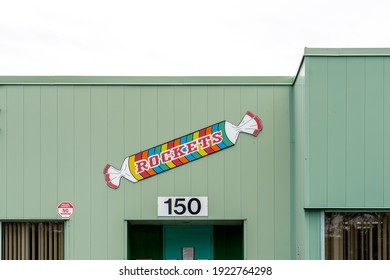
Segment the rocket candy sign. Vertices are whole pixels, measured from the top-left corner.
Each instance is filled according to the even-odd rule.
[[[241,132],[257,136],[262,129],[261,119],[250,112],[247,112],[238,126],[236,126],[227,121],[223,121],[186,135],[171,141],[127,157],[124,161],[120,170],[108,165],[104,169],[105,178],[108,186],[115,189],[119,187],[120,181],[122,177],[134,183],[187,163],[227,148],[234,146]]]

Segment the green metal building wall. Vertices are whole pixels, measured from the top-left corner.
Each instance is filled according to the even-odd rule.
[[[308,57],[306,61],[309,84],[307,85],[309,98],[309,125],[308,130],[310,142],[308,143],[310,152],[309,162],[310,166],[309,176],[310,184],[307,207],[335,208],[375,208],[390,207],[390,145],[390,80],[390,57],[342,57]]]
[[[209,200],[209,217],[180,218],[208,224],[242,220],[244,224],[244,258],[249,259],[323,259],[324,211],[390,211],[390,86],[390,49],[306,49],[296,77],[148,77],[0,77],[0,221],[17,220],[57,219],[56,207],[59,202],[68,200],[75,204],[75,214],[66,225],[66,259],[124,259],[127,255],[127,221],[161,224],[175,219],[157,217],[157,196],[207,196]],[[119,168],[125,157],[223,120],[238,124],[247,110],[259,115],[265,129],[256,137],[241,135],[235,147],[135,184],[124,180],[118,190],[107,188],[103,173],[104,166],[109,163]]]
[[[324,211],[390,211],[390,177],[390,53],[390,49],[305,49],[305,54],[293,87],[292,110],[292,199],[292,258],[303,259],[323,259]]]
[[[210,221],[231,220],[244,220],[244,258],[249,259],[289,259],[291,254],[290,233],[290,111],[291,87],[283,83],[267,82],[249,82],[244,78],[238,82],[220,83],[212,84],[192,82],[183,82],[179,79],[163,83],[154,79],[139,79],[139,84],[130,79],[130,83],[100,81],[96,84],[75,79],[61,83],[53,78],[34,78],[24,77],[11,82],[1,82],[0,91],[0,221],[15,220],[57,219],[56,207],[60,201],[71,201],[75,207],[75,215],[66,223],[65,252],[66,259],[124,259],[127,255],[126,220],[153,221],[165,219],[157,217],[157,196],[209,196],[209,216],[201,219]],[[247,135],[241,135],[235,147],[135,184],[123,180],[119,190],[108,189],[102,171],[107,163],[119,167],[127,156],[223,120],[238,124],[247,110],[259,115],[263,123],[264,128],[257,138]],[[284,79],[291,83],[291,78]]]

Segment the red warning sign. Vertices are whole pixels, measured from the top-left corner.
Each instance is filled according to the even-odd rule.
[[[68,219],[73,216],[74,210],[74,206],[69,202],[61,202],[57,207],[57,212],[60,217],[64,219]]]

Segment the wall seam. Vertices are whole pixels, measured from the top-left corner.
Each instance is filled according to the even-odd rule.
[[[273,228],[274,238],[273,259],[275,259],[276,255],[275,253],[276,249],[275,243],[276,243],[275,233],[276,233],[276,213],[275,209],[276,205],[276,193],[275,188],[277,184],[276,183],[276,176],[275,169],[276,165],[275,146],[275,134],[276,136],[275,130],[276,132],[275,125],[276,121],[275,116],[275,88],[273,85],[272,90],[273,104],[272,108],[273,112],[272,111],[273,125],[273,142],[272,146],[273,150],[273,180],[274,184],[273,193]],[[258,151],[256,152],[257,156],[258,156]]]
[[[123,236],[123,246],[122,257],[125,261],[127,258],[127,250],[128,246],[127,237],[127,222],[125,217],[126,211],[125,212],[126,206],[126,195],[124,195],[125,191],[124,189],[123,192],[122,196],[123,202],[123,206],[122,210],[123,214],[123,221],[124,225]],[[122,153],[125,157],[125,148],[126,144],[125,143],[125,136],[126,132],[125,125],[125,87],[121,85],[122,93],[122,115],[123,119],[122,126],[123,131],[122,140],[123,140]]]
[[[326,75],[326,112],[327,116],[326,121],[326,135],[327,133],[326,142],[326,180],[326,187],[327,191],[326,200],[326,205],[329,205],[329,59],[327,56],[326,61],[326,70],[327,68]]]
[[[175,107],[176,109],[176,98],[177,88],[175,85],[173,88],[173,96],[174,94],[173,103],[174,104],[173,117],[174,126],[173,133],[174,131],[173,137],[174,135],[173,139],[176,139],[178,134],[177,133],[177,127],[176,112]],[[173,192],[176,197],[177,192],[176,191],[176,169],[175,169],[173,170],[172,170],[174,174],[173,175]],[[176,219],[175,217],[174,219]]]
[[[256,249],[257,258],[259,258],[260,254],[259,246],[260,232],[259,228],[261,223],[261,217],[259,214],[259,203],[256,203],[257,224],[256,228],[257,232],[256,236],[257,238],[257,251]],[[256,172],[256,197],[256,201],[259,202],[259,191],[260,187],[259,180],[259,172]],[[259,111],[258,110],[258,101],[259,89],[257,86],[256,91],[256,99],[257,97],[256,104],[257,108],[256,111],[252,112],[253,113],[256,115],[258,115]],[[256,162],[257,166],[257,170],[260,170],[259,165],[260,167],[258,156],[255,157],[257,157]],[[256,146],[257,149],[258,145],[258,143]]]
[[[140,183],[140,195],[139,193],[141,203],[140,204],[139,218],[142,219],[143,217],[143,207],[142,203],[143,191],[143,186],[144,182],[142,180]],[[142,151],[142,130],[142,116],[140,116],[139,121],[139,125],[140,129],[139,134],[139,146],[138,151]],[[139,101],[140,113],[142,109],[142,89],[140,85],[139,88]]]
[[[76,171],[76,159],[75,161],[76,155],[76,143],[75,122],[76,113],[75,100],[75,86],[72,86],[73,106],[73,113],[72,111],[73,117],[73,192],[72,199],[73,201],[77,206],[76,201]],[[75,234],[76,224],[74,220],[73,221],[73,225],[72,236],[71,240],[72,240],[71,244],[72,248],[71,253],[71,259],[74,259],[75,251]]]
[[[56,86],[56,103],[57,109],[56,107],[57,121],[56,119],[57,124],[56,126],[57,132],[57,136],[56,143],[57,141],[56,150],[56,162],[57,160],[56,167],[57,170],[56,175],[56,182],[57,180],[56,187],[56,203],[58,203],[58,189],[59,181],[58,177],[59,171],[59,148],[58,150],[59,144],[58,142],[59,140],[59,101],[58,86]],[[65,255],[65,251],[64,254]],[[65,258],[65,256],[63,257]],[[65,230],[65,227],[64,228]]]
[[[246,260],[248,259],[248,251],[247,246],[248,240],[248,225],[246,217],[244,221],[243,244],[243,259]],[[242,181],[242,145],[239,146],[240,152],[240,167],[239,165],[240,174],[240,216],[243,217],[243,209],[242,196],[242,192],[243,184],[241,183]],[[239,90],[240,100],[240,111],[242,110],[241,108],[242,94],[242,90],[241,86]]]
[[[109,123],[108,124],[109,116],[109,106],[108,101],[109,103],[108,94],[108,87],[106,86],[105,85],[106,105],[106,122],[107,120],[106,127],[107,134],[106,139],[106,162],[109,162],[108,156],[109,148],[108,150],[109,144],[109,135],[108,131]],[[108,251],[109,245],[109,229],[108,231],[109,225],[109,213],[108,215],[109,201],[108,188],[104,188],[106,189],[106,203],[107,207],[106,222],[107,227],[106,230],[106,259],[108,259],[109,253],[109,249]]]
[[[93,213],[92,206],[92,196],[93,198],[92,191],[92,168],[90,168],[89,171],[89,184],[90,202],[89,209],[90,207],[89,217],[90,231],[89,235],[90,235],[89,241],[90,247],[89,254],[91,260],[92,258],[92,237],[91,239],[92,231],[92,211]],[[89,90],[89,101],[90,105],[89,116],[89,137],[90,135],[89,144],[89,160],[90,164],[88,165],[92,166],[92,101],[91,86],[88,86]]]
[[[40,142],[39,149],[40,149],[39,154],[40,165],[38,166],[40,167],[39,174],[39,197],[40,205],[42,205],[42,86],[39,86],[39,104],[40,108],[39,119],[39,144]],[[42,218],[42,207],[39,207],[39,217]]]
[[[364,58],[364,107],[363,114],[364,120],[363,124],[364,138],[363,150],[364,174],[363,178],[364,186],[364,207],[366,207],[366,201],[367,203],[366,196],[366,187],[367,189],[366,182],[366,90],[367,92],[366,85],[366,77],[366,58]]]
[[[206,170],[207,186],[206,191],[207,189],[207,197],[209,197],[209,161],[208,157],[205,164],[206,166]],[[207,97],[206,108],[207,116],[206,125],[210,124],[209,123],[209,111],[208,107],[209,101],[209,86],[206,87]]]
[[[347,152],[348,148],[347,149],[348,137],[348,132],[347,134],[348,126],[348,65],[348,59],[345,58],[345,111],[344,109],[345,117],[345,121],[344,126],[345,124],[345,131],[344,129],[345,135],[345,151],[344,149],[345,157],[345,162],[344,181],[345,196],[344,199],[344,205],[347,206],[347,196],[348,196],[347,192],[348,180],[347,176],[348,164],[348,156]]]
[[[7,138],[8,132],[7,128],[8,120],[7,116],[8,110],[8,87],[6,87],[5,90],[5,99],[6,109],[7,111],[3,110],[5,111],[4,115],[5,121],[4,119],[5,127],[5,137],[4,135],[5,143],[5,181],[7,187],[8,185],[8,161],[8,140],[7,142],[8,136]],[[8,205],[7,201],[8,189],[6,186],[5,191],[5,201],[6,205],[5,210],[5,217],[8,218]]]
[[[192,174],[193,166],[191,163],[190,168],[189,181],[190,187],[190,191],[192,197],[193,193],[193,178]],[[193,131],[192,120],[192,106],[188,106],[189,110],[189,125],[190,123],[189,131]],[[192,100],[193,92],[193,87],[191,86],[189,86],[189,92],[190,90],[189,99],[190,103],[192,103],[191,100]],[[193,136],[193,133],[192,134]]]
[[[382,108],[383,114],[382,119],[383,117],[382,124],[382,133],[383,131],[382,138],[382,186],[382,206],[385,206],[385,157],[385,114],[386,116],[385,109],[385,61],[383,57],[382,59]]]
[[[241,218],[243,218],[242,207],[242,184],[240,183],[239,199],[240,203],[239,214]],[[243,145],[239,145],[238,149],[240,161],[239,178],[239,182],[241,182],[242,174],[241,162],[242,156],[242,151],[241,146]],[[241,116],[242,100],[242,94],[241,90],[242,88],[241,85],[238,89],[239,101],[239,109],[240,107],[239,113]],[[244,253],[244,260],[245,258],[245,253],[246,255],[245,248],[245,243],[244,245],[244,250],[243,255]],[[243,236],[244,240],[245,238],[247,237]]]
[[[303,205],[304,207],[308,204],[310,207],[310,199],[311,195],[310,184],[311,184],[310,177],[310,161],[311,157],[310,150],[310,99],[311,83],[310,74],[312,65],[312,61],[308,60],[307,61],[308,68],[305,64],[305,75],[304,80],[305,78],[303,89],[303,96],[301,105],[303,109],[303,133],[302,137],[303,147],[303,157],[304,161],[303,163],[302,170],[303,174],[301,174],[302,178]]]
[[[25,86],[22,86],[22,93],[23,91],[22,100],[23,98],[22,103],[22,135],[23,143],[22,148],[21,146],[23,156],[23,160],[22,183],[23,199],[22,214],[22,218],[26,217],[25,216],[25,172],[25,161],[26,163],[25,156],[25,107]]]
[[[222,175],[223,181],[224,191],[223,216],[226,220],[226,178],[225,174],[226,170],[225,153],[223,153],[223,177]],[[222,102],[223,106],[223,118],[226,119],[226,112],[225,107],[226,109],[225,100],[225,87],[223,87],[223,98]]]

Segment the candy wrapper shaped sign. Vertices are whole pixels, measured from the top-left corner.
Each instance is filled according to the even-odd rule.
[[[121,169],[117,169],[108,164],[104,170],[105,177],[108,186],[115,189],[119,187],[120,181],[122,177],[134,183],[187,163],[214,153],[227,148],[234,146],[241,132],[257,136],[262,129],[261,120],[250,112],[247,112],[238,126],[234,125],[227,121],[223,121],[194,132],[171,141],[127,157],[124,161]]]

